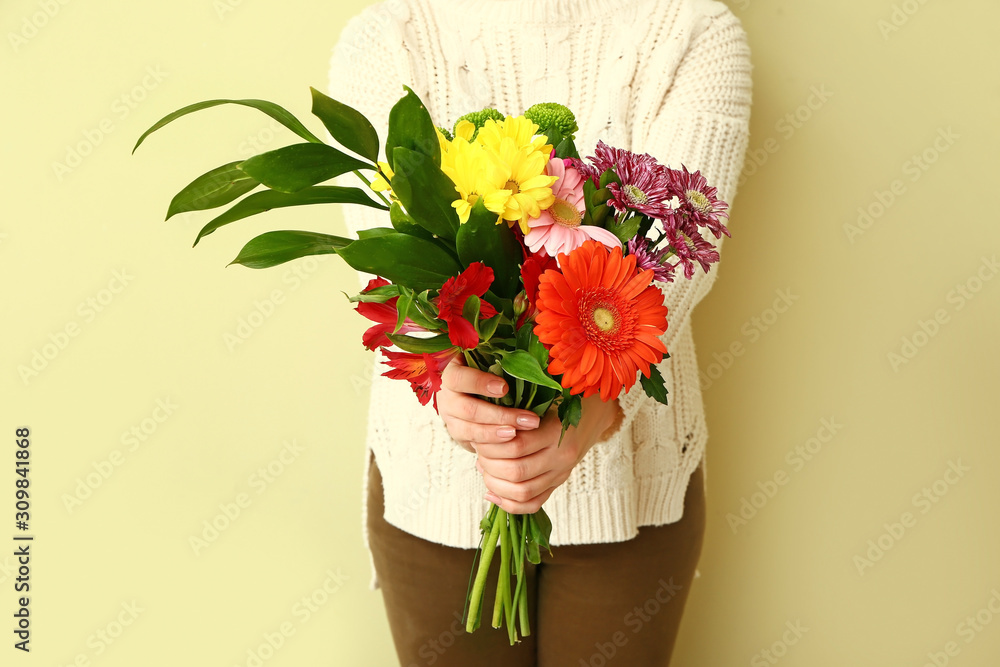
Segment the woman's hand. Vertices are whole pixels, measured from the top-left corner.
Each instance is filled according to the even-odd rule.
[[[568,479],[573,469],[584,457],[591,447],[619,422],[621,414],[617,399],[604,403],[597,395],[583,399],[582,419],[577,427],[568,428],[559,446],[561,423],[555,410],[549,410],[538,429],[517,432],[516,436],[503,443],[488,443],[478,442],[473,445],[478,455],[477,465],[489,490],[485,498],[512,514],[526,514],[536,512],[556,488]]]
[[[438,412],[452,437],[467,451],[475,453],[475,449],[471,443],[488,444],[506,443],[514,439],[520,429],[532,430],[539,426],[540,418],[531,411],[505,407],[493,404],[476,396],[499,398],[507,393],[508,387],[503,379],[493,374],[466,366],[461,356],[453,359],[442,373],[442,386],[437,395]]]

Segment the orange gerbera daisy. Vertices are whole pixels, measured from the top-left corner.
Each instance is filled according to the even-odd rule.
[[[667,351],[660,338],[667,328],[667,311],[661,291],[653,284],[653,270],[637,271],[635,256],[622,256],[621,248],[609,249],[598,241],[589,240],[567,255],[559,254],[560,270],[546,270],[540,278],[537,300],[538,313],[534,332],[550,353],[549,373],[562,376],[561,384],[572,393],[587,397],[599,392],[603,402],[617,398],[623,389],[628,390],[636,381],[638,371],[649,377],[651,364],[660,362]]]

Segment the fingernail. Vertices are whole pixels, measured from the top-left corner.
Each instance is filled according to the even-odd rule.
[[[491,492],[487,492],[485,495],[485,499],[490,502],[498,506],[502,507],[502,502],[500,498]]]
[[[496,395],[503,395],[505,391],[504,383],[498,379],[497,381],[492,381],[488,383],[487,388],[490,393]]]
[[[502,426],[497,429],[497,433],[498,437],[506,438],[513,437],[516,433],[515,428],[508,426]]]
[[[540,421],[538,417],[534,416],[524,415],[517,417],[516,421],[518,425],[529,428],[535,428],[539,425]]]

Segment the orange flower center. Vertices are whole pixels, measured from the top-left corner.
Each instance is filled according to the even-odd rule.
[[[577,208],[564,199],[556,198],[554,204],[549,208],[549,212],[555,222],[563,226],[571,228],[578,227],[581,223],[582,216]]]
[[[508,180],[502,189],[512,190],[511,191],[513,195],[519,194],[520,190],[519,189],[519,185],[516,181],[512,180]]]

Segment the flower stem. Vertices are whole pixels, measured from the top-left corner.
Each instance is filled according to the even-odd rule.
[[[478,626],[481,616],[482,598],[490,564],[495,551],[500,533],[500,524],[505,522],[505,516],[501,522],[500,510],[495,517],[492,525],[490,534],[484,543],[476,578],[469,600],[469,613],[466,625],[466,631],[472,634]]]
[[[391,202],[380,192],[371,188],[371,182],[366,179],[360,172],[359,170],[354,170],[353,173],[373,192],[379,197],[386,206],[391,206]]]
[[[500,569],[496,595],[496,601],[492,622],[493,628],[499,628],[501,624],[501,619],[509,605],[510,598],[509,579],[510,544],[507,520],[507,512],[502,509],[497,514],[497,524],[500,528],[499,533],[501,554]]]
[[[525,541],[529,531],[528,520],[528,515],[523,515],[520,539],[521,554],[519,559],[518,586],[518,591],[517,598],[519,623],[522,636],[526,637],[530,635],[530,626],[528,614],[528,596],[526,576],[524,572],[527,549]]]

